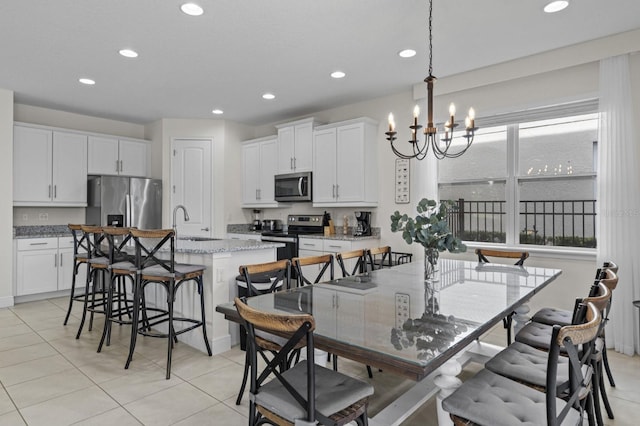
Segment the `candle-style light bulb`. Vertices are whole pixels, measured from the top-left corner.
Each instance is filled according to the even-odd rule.
[[[414,108],[413,113],[414,118],[418,118],[420,114],[420,109],[418,105],[417,104]]]
[[[475,126],[474,119],[475,121],[475,111],[472,107],[469,109],[468,116],[470,120],[470,128],[474,128]]]
[[[465,119],[465,125],[466,129],[470,129],[471,127],[471,120],[469,116],[468,115]]]
[[[451,103],[449,107],[449,115],[451,116],[455,116],[456,110],[454,103]]]
[[[392,113],[390,113],[388,117],[389,132],[393,132],[395,127],[395,125],[394,118]]]

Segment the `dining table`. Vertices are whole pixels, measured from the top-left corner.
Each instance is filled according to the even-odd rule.
[[[461,382],[457,376],[468,361],[483,363],[503,348],[482,342],[478,339],[509,315],[514,315],[516,331],[527,320],[528,300],[560,276],[561,270],[541,267],[517,266],[441,258],[433,275],[425,281],[424,264],[418,261],[316,284],[248,298],[247,305],[268,312],[298,312],[311,313],[316,321],[315,348],[383,370],[385,374],[395,374],[414,380],[415,384],[370,419],[369,425],[398,425],[433,396],[437,396],[439,402],[460,386]],[[242,322],[232,302],[215,307],[229,321]],[[451,424],[447,413],[443,412],[438,402],[438,424]]]

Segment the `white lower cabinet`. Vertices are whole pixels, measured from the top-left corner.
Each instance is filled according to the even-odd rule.
[[[71,237],[54,238],[34,238],[17,240],[16,249],[16,295],[20,296],[57,291],[71,288],[74,264],[73,241]],[[76,288],[84,287],[86,274],[85,267],[81,267],[76,282]]]
[[[228,239],[247,240],[255,240],[260,241],[261,239],[261,234],[259,233],[248,234],[244,233],[228,233],[227,236]]]
[[[340,252],[377,247],[380,241],[376,239],[356,240],[342,240],[299,237],[299,257],[304,257],[317,256],[325,254],[331,254],[335,255]],[[303,270],[303,274],[313,281],[321,269],[318,265],[312,265]],[[337,262],[334,257],[334,278],[341,278],[342,274]],[[345,262],[345,266],[350,273],[354,269],[356,260],[350,259]],[[328,269],[323,276],[322,282],[330,279]]]

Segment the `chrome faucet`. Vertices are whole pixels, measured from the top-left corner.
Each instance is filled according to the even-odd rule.
[[[176,221],[177,211],[182,208],[184,215],[184,221],[186,222],[190,220],[187,210],[185,206],[180,204],[181,205],[176,205],[173,210],[173,220],[172,227],[174,231],[175,237],[177,240],[177,226]]]

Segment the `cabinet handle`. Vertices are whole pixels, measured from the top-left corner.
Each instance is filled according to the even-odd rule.
[[[62,254],[59,254],[59,266],[62,267],[63,265],[63,258]]]
[[[53,191],[54,196],[53,197],[54,199],[57,198],[57,185],[54,185],[54,193]]]
[[[293,157],[290,157],[290,169],[294,170],[292,169],[294,169],[293,161]]]
[[[303,246],[315,246],[315,244],[309,243],[303,243]]]
[[[329,245],[330,248],[341,248],[341,246],[337,245]]]
[[[336,198],[339,198],[339,185],[336,185]]]
[[[54,257],[54,267],[55,267],[59,266],[57,265],[58,261],[57,262],[58,256],[58,254],[55,254]]]
[[[205,227],[207,228],[201,228],[202,231],[207,231],[208,232],[209,231],[209,227]]]
[[[52,195],[51,190],[52,192],[52,187],[50,184],[48,187],[48,198],[51,198]]]
[[[297,159],[295,156],[293,159],[293,169],[295,170],[297,167]]]
[[[42,245],[46,245],[49,243],[43,242],[39,243],[30,243],[29,245],[33,246]]]
[[[332,185],[332,198],[336,198],[336,194],[335,196],[336,190],[336,185],[334,185],[336,184]]]
[[[120,160],[120,172],[124,171],[123,170],[123,160]]]

